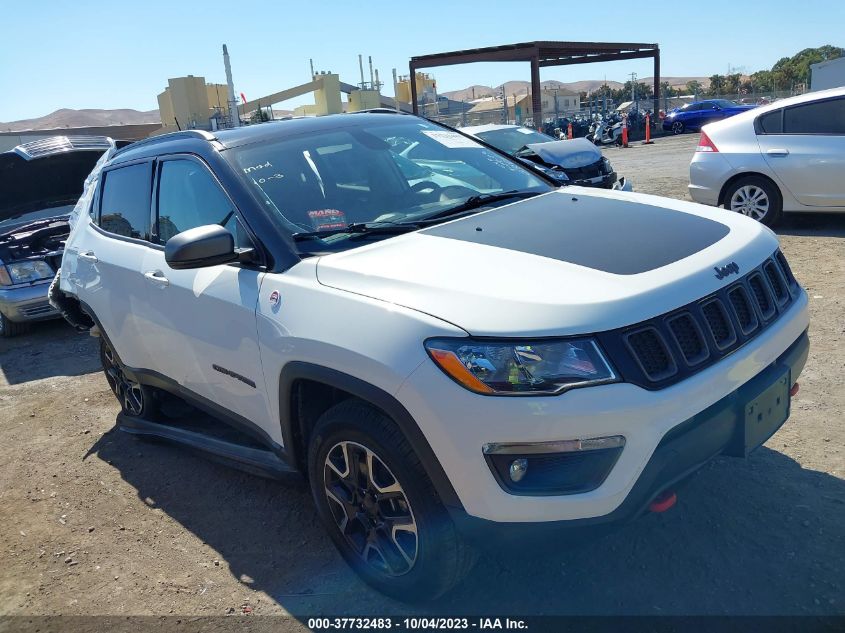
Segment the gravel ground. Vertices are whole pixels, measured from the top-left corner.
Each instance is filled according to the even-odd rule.
[[[779,234],[796,275],[811,295],[812,348],[789,423],[748,460],[718,459],[694,476],[671,512],[648,516],[609,536],[583,544],[561,540],[543,548],[521,546],[485,555],[468,581],[434,606],[411,608],[372,592],[348,570],[321,529],[305,486],[285,485],[233,471],[175,447],[138,441],[113,429],[118,408],[99,369],[95,340],[58,322],[42,324],[27,336],[0,342],[0,615],[76,614],[153,615],[293,614],[299,617],[321,614],[459,613],[486,614],[845,614],[845,450],[845,384],[845,306],[845,215],[788,216]],[[607,151],[619,173],[632,177],[636,191],[686,198],[687,164],[698,136],[659,139],[656,144]]]

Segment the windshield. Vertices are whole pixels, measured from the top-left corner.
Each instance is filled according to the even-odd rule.
[[[505,128],[479,132],[474,134],[494,147],[510,154],[514,154],[526,146],[526,144],[551,142],[557,139],[529,128],[520,127],[516,128]]]
[[[710,102],[722,108],[730,108],[735,107],[739,104],[733,101],[724,99],[716,99]]]
[[[384,115],[384,122],[368,120],[366,125],[349,125],[267,141],[229,150],[227,154],[256,195],[291,234],[308,235],[307,252],[348,248],[362,244],[361,231],[342,231],[348,225],[374,224],[392,226],[411,225],[416,221],[448,214],[449,209],[458,208],[479,196],[492,200],[504,192],[537,193],[549,191],[551,187],[524,167],[458,133],[417,118]]]

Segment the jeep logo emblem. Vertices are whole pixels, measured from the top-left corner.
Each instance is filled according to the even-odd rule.
[[[739,266],[735,262],[731,262],[721,267],[720,266],[714,267],[715,277],[720,280],[732,274],[739,274]]]

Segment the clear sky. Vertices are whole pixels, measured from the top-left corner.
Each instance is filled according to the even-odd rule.
[[[523,2],[491,0],[341,1],[298,0],[202,1],[0,0],[0,22],[4,25],[0,48],[0,122],[42,116],[62,107],[154,109],[169,76],[201,75],[211,82],[225,82],[220,44],[229,44],[236,88],[250,100],[309,80],[309,58],[313,58],[315,69],[336,71],[348,83],[359,82],[357,54],[371,55],[387,86],[383,92],[392,96],[391,69],[407,74],[409,56],[532,40],[657,42],[660,46],[663,76],[707,76],[734,68],[743,73],[768,68],[779,58],[821,44],[845,45],[845,0],[673,0],[622,2]],[[508,79],[529,79],[528,64],[479,64],[433,69],[440,92],[473,84],[496,85]],[[643,77],[653,75],[650,59],[543,69],[541,80],[603,79],[622,81],[633,71]],[[276,108],[289,108],[301,101],[280,103]]]

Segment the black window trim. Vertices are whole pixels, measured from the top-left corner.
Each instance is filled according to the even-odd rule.
[[[809,105],[825,103],[831,101],[841,101],[845,102],[845,96],[834,96],[821,99],[817,99],[782,107],[759,114],[754,120],[755,135],[776,136],[830,136],[834,137],[845,136],[845,132],[841,133],[829,132],[790,132],[784,131],[785,117],[786,110],[790,110]],[[762,130],[761,118],[776,111],[780,112],[780,132],[768,133]]]
[[[245,216],[221,182],[211,166],[198,155],[186,152],[180,152],[156,157],[154,161],[151,198],[150,239],[150,244],[164,251],[165,244],[159,241],[158,230],[158,203],[161,168],[165,162],[176,160],[187,160],[195,163],[205,170],[229,202],[235,213],[235,217],[241,224],[252,242],[258,261],[256,265],[261,268],[265,268],[268,260],[264,246],[246,220]],[[244,264],[234,262],[228,265],[241,266]]]
[[[147,246],[153,245],[149,240],[150,234],[145,238],[135,238],[127,236],[123,236],[103,229],[100,225],[102,210],[102,192],[108,180],[108,174],[122,168],[134,166],[140,164],[148,164],[150,168],[150,173],[152,174],[154,158],[147,157],[106,166],[101,173],[99,179],[97,189],[95,193],[95,207],[96,209],[95,220],[92,224],[98,232],[110,238]],[[152,177],[150,180],[150,204],[152,204]],[[148,228],[152,231],[152,225]]]

